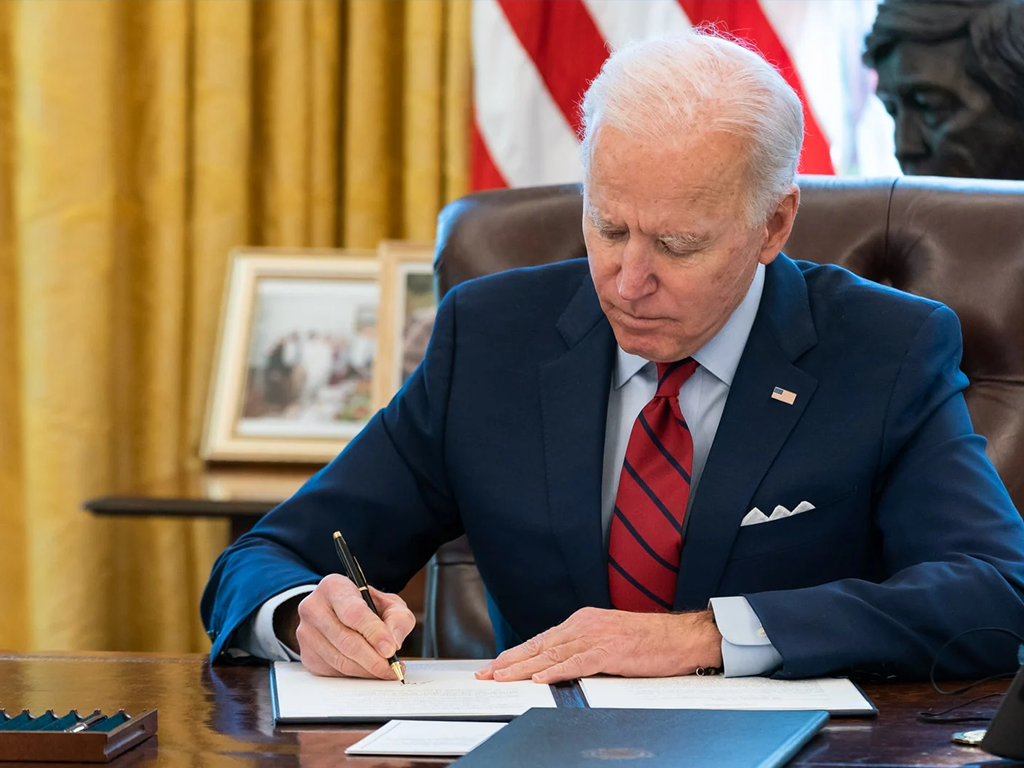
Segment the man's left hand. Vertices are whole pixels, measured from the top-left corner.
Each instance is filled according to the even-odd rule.
[[[720,667],[722,663],[721,645],[722,637],[715,624],[711,610],[680,614],[637,613],[588,607],[577,611],[564,622],[503,653],[476,673],[477,678],[509,681],[531,679],[535,682],[547,684],[602,673],[631,677],[659,677],[691,674],[699,667]]]

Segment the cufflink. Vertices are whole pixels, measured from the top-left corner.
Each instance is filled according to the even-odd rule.
[[[724,671],[722,667],[697,667],[694,672],[695,676],[711,676],[720,674]]]

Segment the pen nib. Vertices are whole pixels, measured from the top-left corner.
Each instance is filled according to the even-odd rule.
[[[390,665],[400,682],[404,685],[405,683],[405,677],[400,662],[394,662],[390,664]]]

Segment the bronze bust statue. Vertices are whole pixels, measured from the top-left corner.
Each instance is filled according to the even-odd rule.
[[[1024,0],[884,0],[865,42],[864,62],[878,73],[877,94],[895,121],[896,156],[905,174],[1024,180]]]

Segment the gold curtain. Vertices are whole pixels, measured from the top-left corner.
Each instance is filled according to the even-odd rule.
[[[234,245],[374,247],[384,237],[432,239],[438,208],[467,190],[470,52],[468,0],[23,0],[0,3],[0,586],[0,648],[183,651],[209,648],[198,619],[198,599],[213,560],[228,540],[223,523],[93,517],[81,509],[82,501],[174,474],[196,462],[227,255]]]

